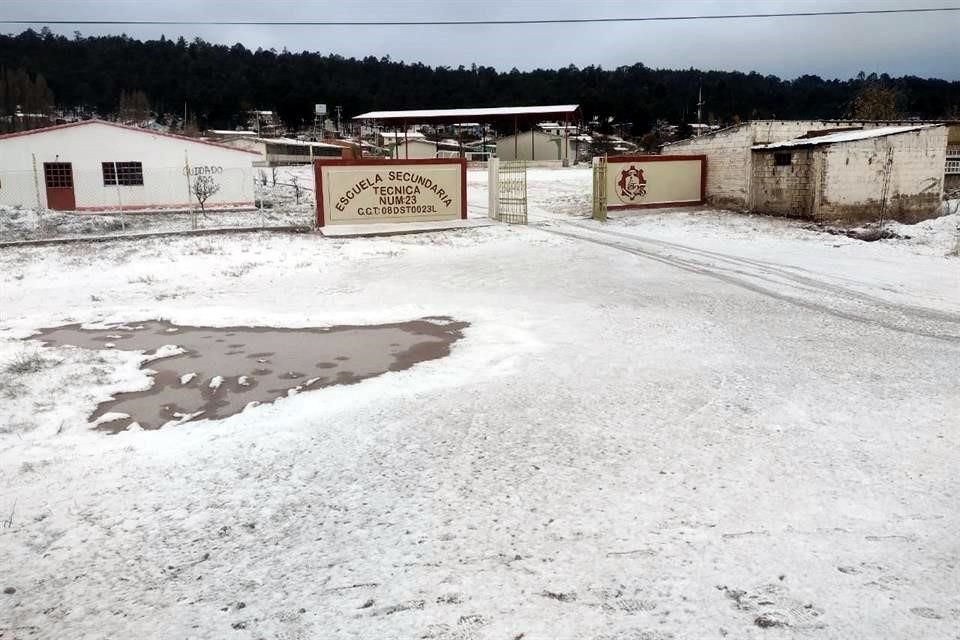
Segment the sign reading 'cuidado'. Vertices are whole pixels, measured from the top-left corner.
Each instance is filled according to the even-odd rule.
[[[316,182],[321,193],[317,199],[318,213],[318,225],[451,220],[466,217],[465,185],[466,169],[463,161],[454,158],[420,161],[319,161],[315,163]]]
[[[657,156],[612,156],[607,159],[607,194],[608,208],[635,208],[677,206],[702,204],[704,200],[705,156],[679,156],[661,155]]]

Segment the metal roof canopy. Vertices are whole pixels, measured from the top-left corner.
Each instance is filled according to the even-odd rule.
[[[579,104],[559,105],[450,109],[430,109],[395,111],[373,111],[361,114],[351,118],[356,121],[376,121],[400,125],[417,124],[458,124],[466,122],[485,121],[514,122],[518,120],[526,121],[540,118],[545,115],[554,116],[563,116],[566,121],[579,119]]]
[[[779,142],[757,145],[751,148],[756,151],[764,150],[791,149],[849,142],[913,132],[939,126],[935,124],[925,124],[909,126],[892,126],[850,130],[826,134],[820,136],[802,137]]]

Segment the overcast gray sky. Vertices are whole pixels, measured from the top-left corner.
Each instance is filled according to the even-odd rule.
[[[57,26],[52,29],[69,35],[76,28],[86,35],[124,32],[136,38],[199,36],[208,41],[267,48],[316,51],[357,57],[389,55],[393,59],[437,65],[484,64],[501,70],[598,64],[607,68],[639,62],[652,67],[755,71],[790,78],[807,73],[830,77],[850,78],[861,70],[960,80],[960,12],[907,15],[773,18],[649,23],[497,26],[341,27],[213,26]],[[349,20],[488,19],[572,18],[888,8],[959,6],[960,0],[687,0],[670,2],[639,0],[317,0],[0,0],[0,19],[42,20],[47,19]],[[15,33],[30,25],[4,25],[0,30]]]

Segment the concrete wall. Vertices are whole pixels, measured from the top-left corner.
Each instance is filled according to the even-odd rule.
[[[567,138],[567,150],[564,154],[563,137],[544,133],[539,131],[519,133],[516,137],[511,135],[496,140],[497,150],[497,157],[505,161],[519,160],[532,161],[553,161],[560,162],[567,158],[573,164],[577,159],[577,152],[576,141],[572,136]]]
[[[702,154],[707,156],[706,198],[710,204],[719,207],[735,209],[746,209],[749,192],[750,149],[753,144],[754,132],[749,124],[744,124],[722,130],[714,134],[672,144],[663,148],[663,155],[674,155]]]
[[[752,209],[759,212],[791,217],[810,218],[814,216],[814,205],[817,183],[816,178],[819,174],[820,156],[811,149],[796,149],[777,152],[771,151],[753,151],[752,164],[751,195],[750,200]],[[775,159],[780,154],[791,157],[789,166],[777,166]]]
[[[910,223],[937,216],[940,212],[943,193],[946,146],[946,127],[940,126],[913,132],[826,146],[821,151],[824,157],[823,177],[815,214],[819,220],[852,223],[879,219],[882,209],[884,218]],[[887,187],[886,206],[882,208],[884,184],[887,173],[889,177]],[[888,168],[887,157],[893,159]]]
[[[873,128],[897,123],[882,122],[830,120],[758,120],[727,128],[708,135],[676,142],[665,146],[662,153],[667,155],[702,154],[707,156],[707,202],[714,206],[738,210],[747,210],[751,208],[751,181],[753,177],[751,147],[755,145],[789,140],[813,131],[854,127]]]
[[[437,157],[437,145],[433,142],[421,140],[409,140],[407,143],[401,142],[392,148],[391,153],[391,158],[396,159],[431,159]]]
[[[960,145],[960,124],[949,124],[947,128],[948,141],[948,145]]]
[[[66,162],[72,164],[76,209],[157,208],[190,206],[185,161],[188,157],[191,168],[196,175],[211,175],[221,189],[206,202],[208,206],[242,206],[254,203],[252,164],[257,155],[222,146],[99,122],[91,122],[77,125],[58,127],[0,139],[0,205],[47,207],[43,168],[44,162]],[[141,162],[143,170],[144,185],[105,185],[101,162]],[[34,155],[37,171],[34,176]]]

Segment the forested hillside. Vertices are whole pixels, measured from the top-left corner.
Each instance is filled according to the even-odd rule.
[[[310,119],[314,102],[342,105],[345,117],[370,109],[485,106],[577,102],[586,116],[614,117],[617,121],[633,123],[634,134],[646,132],[659,118],[675,123],[694,120],[698,89],[703,89],[705,120],[720,123],[752,118],[832,118],[852,115],[857,96],[869,87],[884,89],[889,99],[880,115],[928,118],[960,117],[960,82],[910,77],[871,76],[841,81],[805,76],[790,81],[754,73],[652,69],[638,63],[613,69],[568,67],[552,70],[500,71],[484,66],[436,67],[372,57],[357,59],[317,53],[294,53],[210,44],[201,40],[165,39],[142,42],[124,36],[71,38],[30,30],[17,35],[0,35],[0,64],[11,78],[25,71],[33,85],[32,96],[50,90],[56,107],[90,106],[102,115],[119,112],[121,97],[143,91],[155,113],[183,114],[185,102],[200,127],[229,127],[239,124],[239,111],[251,108],[275,109],[292,126]],[[8,114],[15,104],[16,87],[7,86],[0,107]]]

